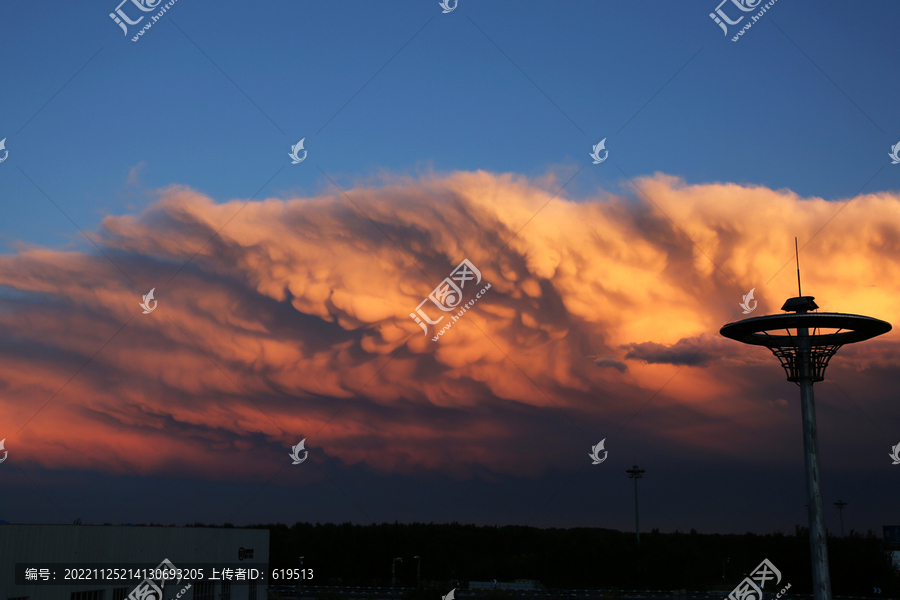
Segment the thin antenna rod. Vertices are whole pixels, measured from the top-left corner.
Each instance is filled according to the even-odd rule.
[[[795,236],[795,253],[797,270],[798,286],[798,296],[802,298],[802,293],[800,281],[799,258],[799,253],[797,243],[797,239]]]

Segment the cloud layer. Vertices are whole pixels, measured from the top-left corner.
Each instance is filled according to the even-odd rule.
[[[50,468],[90,468],[112,473],[167,474],[218,479],[252,478],[305,436],[312,460],[330,458],[378,471],[409,473],[436,468],[463,478],[479,471],[537,476],[552,466],[563,467],[572,448],[564,444],[523,461],[521,447],[555,421],[555,435],[567,428],[577,447],[619,434],[673,444],[687,452],[742,452],[734,442],[765,428],[795,428],[794,417],[776,399],[796,400],[773,356],[763,349],[745,347],[717,335],[721,325],[744,317],[738,303],[754,287],[758,315],[777,312],[785,298],[796,295],[792,237],[800,239],[804,293],[814,295],[822,311],[859,312],[897,324],[900,289],[900,194],[863,195],[840,204],[760,187],[729,184],[688,185],[664,174],[636,181],[641,192],[606,193],[579,202],[555,196],[557,181],[462,171],[444,176],[397,177],[311,198],[216,201],[183,186],[171,186],[141,214],[106,217],[94,238],[105,253],[31,247],[0,257],[0,411],[8,446],[22,459]],[[409,315],[467,257],[491,287],[436,343]],[[892,415],[886,401],[900,361],[896,331],[880,339],[842,349],[832,363],[852,387],[864,368],[875,378],[865,397],[872,413]],[[145,316],[137,304],[154,287],[157,309]],[[775,460],[780,449],[772,448],[753,460]],[[636,412],[650,398],[657,412]],[[428,301],[428,315],[442,314]]]

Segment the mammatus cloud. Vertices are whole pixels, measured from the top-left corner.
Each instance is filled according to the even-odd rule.
[[[722,324],[743,318],[738,302],[755,287],[759,314],[773,313],[794,293],[793,236],[801,240],[805,292],[816,296],[822,310],[864,313],[897,324],[900,277],[900,194],[860,195],[813,238],[838,209],[838,204],[759,187],[728,184],[689,185],[661,174],[638,182],[657,207],[624,194],[577,201],[552,196],[556,190],[514,175],[467,172],[443,176],[399,177],[350,190],[344,195],[218,203],[184,186],[169,187],[141,214],[105,217],[99,234],[106,256],[69,249],[30,248],[0,257],[0,410],[8,442],[23,458],[51,468],[78,467],[125,473],[179,473],[216,478],[257,476],[305,436],[312,461],[324,457],[396,473],[433,467],[467,477],[474,469],[534,475],[552,466],[568,448],[547,451],[530,461],[521,460],[521,447],[563,410],[577,439],[620,428],[648,398],[667,411],[664,425],[651,415],[630,421],[630,432],[688,447],[735,449],[735,437],[748,438],[772,416],[753,407],[773,405],[761,381],[783,385],[783,376],[769,352],[718,338]],[[408,315],[464,257],[476,265],[492,289],[435,343]],[[847,368],[897,368],[896,332],[842,359]],[[153,287],[159,306],[145,316],[137,303]]]

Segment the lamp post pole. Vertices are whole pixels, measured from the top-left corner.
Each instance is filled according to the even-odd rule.
[[[396,581],[396,577],[395,572],[396,564],[398,561],[402,562],[402,557],[398,557],[393,560],[392,565],[392,581],[391,586],[392,590],[394,589]]]
[[[816,418],[813,387],[814,376],[811,369],[810,358],[811,345],[808,327],[797,327],[797,339],[800,389],[808,505],[808,515],[813,573],[815,600],[828,600],[832,598],[828,563],[827,543],[821,486]]]
[[[626,470],[626,473],[629,473],[629,478],[634,479],[635,489],[635,507],[636,529],[636,540],[638,544],[640,543],[639,530],[639,521],[638,502],[637,479],[642,478],[642,474],[646,470],[640,469],[636,464],[630,470]]]
[[[298,580],[297,586],[298,596],[300,596],[300,589],[302,585],[302,582],[305,578],[305,573],[303,567],[304,556],[299,556],[300,570],[300,577]]]
[[[421,561],[420,556],[416,556],[413,558],[417,559],[417,587],[421,586],[420,585],[420,571]]]
[[[839,500],[833,504],[838,508],[840,517],[841,533],[841,537],[844,537],[844,530],[843,525],[842,512],[847,503],[839,499]]]

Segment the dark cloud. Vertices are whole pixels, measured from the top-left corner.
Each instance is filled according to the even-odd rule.
[[[639,360],[647,363],[656,364],[688,365],[701,366],[716,360],[717,356],[716,351],[721,344],[710,344],[714,340],[709,336],[702,337],[684,338],[671,346],[667,346],[653,342],[633,343],[620,347],[628,350],[625,356],[626,360]]]
[[[613,357],[595,357],[593,361],[597,366],[602,367],[609,367],[617,369],[619,371],[624,373],[628,368],[625,363],[618,360]]]

